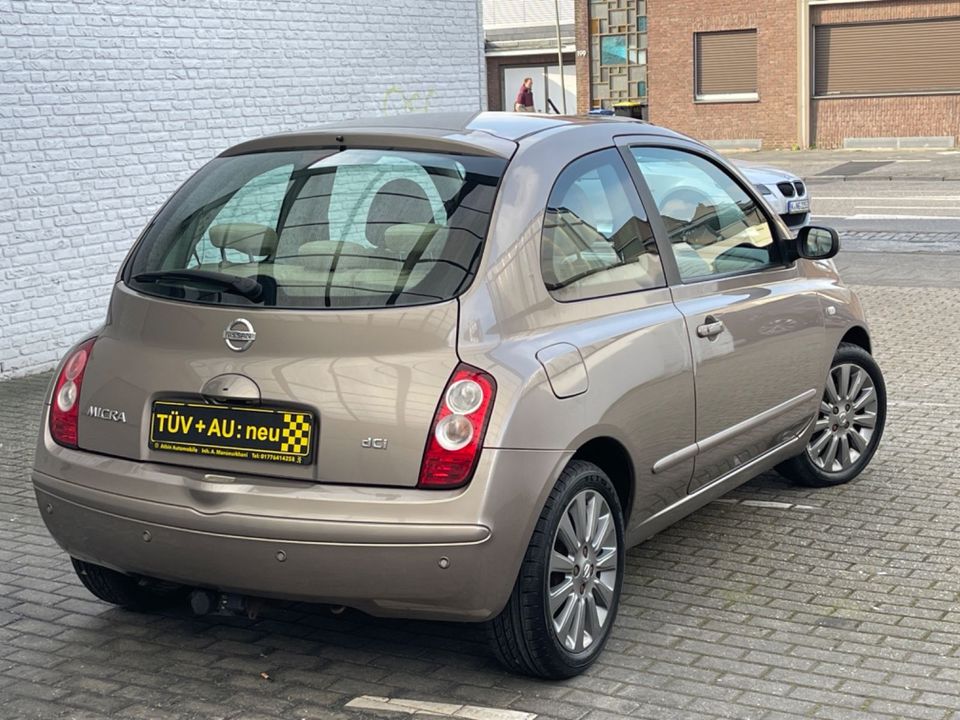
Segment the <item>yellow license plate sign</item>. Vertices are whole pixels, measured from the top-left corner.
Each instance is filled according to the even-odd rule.
[[[155,401],[152,407],[151,418],[150,447],[154,450],[214,457],[297,464],[311,464],[313,457],[313,437],[314,419],[310,413],[288,409],[278,409],[223,406],[173,401]]]

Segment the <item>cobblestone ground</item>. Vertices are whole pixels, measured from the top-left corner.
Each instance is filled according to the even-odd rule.
[[[960,289],[871,285],[858,288],[873,322],[878,358],[886,373],[892,403],[884,442],[869,471],[846,487],[816,491],[792,487],[773,475],[762,476],[630,552],[620,615],[605,653],[588,675],[562,683],[543,683],[504,674],[493,664],[476,626],[386,621],[349,613],[339,617],[304,604],[272,606],[258,619],[194,618],[183,612],[139,615],[109,607],[89,597],[42,526],[27,478],[45,376],[0,384],[0,716],[22,718],[363,718],[362,713],[343,706],[354,696],[364,694],[525,710],[546,718],[812,718],[960,718],[960,546],[958,357],[960,353]]]
[[[953,232],[910,232],[845,231],[842,237],[842,246],[844,250],[862,253],[866,252],[889,253],[956,253],[960,242],[960,234]]]

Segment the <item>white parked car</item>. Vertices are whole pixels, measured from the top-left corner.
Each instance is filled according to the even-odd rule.
[[[810,200],[805,183],[801,178],[789,172],[780,169],[737,159],[734,164],[762,195],[763,199],[779,214],[788,227],[795,230],[810,223]]]

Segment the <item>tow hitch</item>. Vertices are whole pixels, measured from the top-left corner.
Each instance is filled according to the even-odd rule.
[[[224,615],[245,615],[251,620],[256,619],[264,604],[264,599],[246,596],[233,593],[223,593],[200,589],[195,589],[190,593],[189,600],[191,609],[195,615],[199,616],[211,614]]]

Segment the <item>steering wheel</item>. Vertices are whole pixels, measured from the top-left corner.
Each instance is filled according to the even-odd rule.
[[[687,227],[683,231],[684,238],[693,245],[702,245],[707,243],[695,241],[697,230],[706,231],[710,234],[709,242],[715,241],[721,233],[721,226],[715,202],[711,197],[701,190],[687,186],[673,189],[662,198],[659,204],[660,214],[680,222]],[[708,212],[697,218],[697,209],[701,206],[707,208]],[[693,236],[693,242],[686,238]]]

